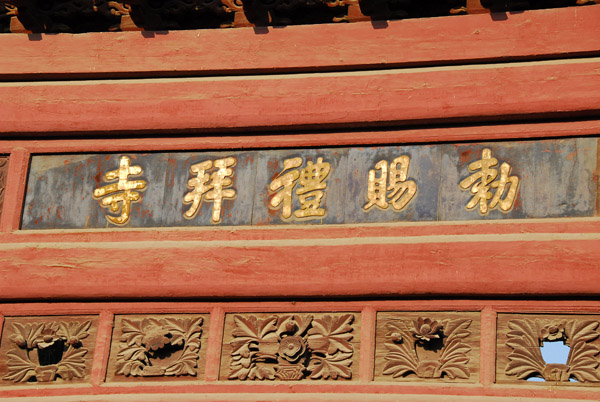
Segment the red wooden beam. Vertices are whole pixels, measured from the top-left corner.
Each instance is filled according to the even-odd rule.
[[[397,21],[391,21],[376,28],[369,22],[269,28],[267,33],[248,28],[213,30],[179,31],[164,33],[121,32],[117,33],[91,33],[83,35],[31,35],[17,34],[0,36],[0,48],[9,49],[0,60],[0,79],[21,80],[68,77],[113,77],[136,76],[221,75],[236,74],[386,68],[402,66],[452,64],[499,60],[563,57],[600,54],[600,6],[531,11],[507,14],[502,21],[487,14]]]
[[[463,121],[579,115],[598,116],[600,112],[600,58],[578,60],[422,69],[391,70],[363,72],[279,75],[267,77],[245,77],[31,83],[7,83],[0,85],[0,133],[133,132],[159,132],[213,130],[262,130],[275,128],[367,126],[372,125]]]
[[[139,152],[164,151],[166,143],[171,151],[192,150],[261,149],[302,147],[317,147],[395,144],[501,140],[564,137],[583,137],[600,133],[600,120],[533,122],[526,124],[502,124],[479,126],[457,126],[438,128],[403,129],[372,131],[346,131],[307,133],[267,134],[257,136],[256,133],[241,133],[234,135],[179,137],[175,136],[154,138],[141,138],[136,136],[128,138],[94,139],[72,135],[77,141],[69,139],[39,140],[35,141],[23,140],[0,140],[0,153],[9,153],[17,148],[25,148],[31,153],[83,153],[106,152]]]
[[[600,233],[529,233],[458,235],[449,229],[445,234],[428,236],[368,237],[286,239],[282,231],[276,239],[209,241],[204,240],[146,241],[133,235],[128,241],[101,243],[63,241],[57,234],[53,243],[0,243],[0,297],[5,300],[26,299],[160,298],[273,297],[428,296],[441,295],[469,297],[478,295],[547,296],[576,295],[583,296],[598,296],[600,276],[598,265],[600,258]],[[97,286],[108,282],[111,286]]]

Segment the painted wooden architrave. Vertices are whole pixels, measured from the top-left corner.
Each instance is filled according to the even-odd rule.
[[[506,13],[389,21],[376,29],[370,22],[268,28],[266,33],[249,28],[158,32],[119,32],[48,35],[0,35],[0,48],[12,50],[0,58],[0,80],[29,81],[52,79],[131,77],[149,78],[153,77],[264,74],[292,72],[341,71],[444,65],[455,65],[503,61],[553,59],[600,55],[600,5]]]
[[[26,384],[20,386],[0,387],[0,397],[15,401],[39,397],[73,399],[78,401],[111,400],[115,395],[135,401],[142,397],[154,400],[168,394],[181,396],[185,402],[194,394],[209,401],[234,400],[266,400],[278,394],[279,400],[311,398],[316,391],[332,400],[353,400],[357,397],[376,394],[384,401],[401,394],[407,398],[420,395],[436,399],[451,395],[466,401],[474,399],[499,401],[537,398],[541,400],[597,400],[597,390],[572,384],[567,388],[538,383],[530,383],[508,386],[493,385],[495,361],[496,334],[495,318],[505,312],[527,312],[559,315],[567,313],[573,318],[578,314],[597,314],[600,306],[596,301],[550,301],[464,300],[437,300],[306,302],[200,302],[108,303],[104,302],[78,303],[34,303],[0,304],[0,313],[17,319],[41,314],[100,315],[92,373],[92,384],[85,386],[38,386]],[[360,363],[359,381],[315,385],[298,383],[257,383],[249,385],[242,382],[224,382],[217,380],[225,315],[229,313],[242,314],[260,311],[270,314],[342,311],[352,312],[361,318]],[[449,310],[457,312],[480,311],[482,320],[480,344],[481,350],[479,384],[475,386],[465,384],[373,383],[373,366],[376,322],[373,318],[377,311],[403,311],[413,315],[421,314],[424,310],[440,315]],[[207,344],[206,375],[203,381],[162,382],[158,385],[113,383],[103,384],[106,370],[110,339],[114,317],[120,314],[171,315],[197,313],[210,313],[211,331]]]

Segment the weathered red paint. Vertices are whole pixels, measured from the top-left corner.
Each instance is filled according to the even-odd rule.
[[[27,84],[16,83],[0,85],[0,131],[6,133],[111,132],[183,132],[217,130],[266,130],[299,128],[423,124],[444,121],[503,120],[545,117],[552,113],[559,117],[576,116],[598,117],[600,106],[600,62],[594,58],[565,62],[554,61],[455,68],[391,70],[350,73],[332,73],[262,77],[194,78],[87,82],[83,81]]]
[[[488,61],[550,58],[600,54],[600,5],[575,8],[530,11],[506,14],[503,19],[487,14],[411,20],[391,21],[377,29],[369,22],[269,28],[266,34],[247,28],[220,30],[175,31],[166,33],[116,32],[79,35],[0,35],[0,49],[11,49],[0,60],[0,79],[23,80],[83,77],[90,78],[136,76],[150,77],[188,75],[225,75],[290,71],[311,71],[389,68],[430,65],[478,63]]]

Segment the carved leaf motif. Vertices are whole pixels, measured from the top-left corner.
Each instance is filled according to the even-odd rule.
[[[350,367],[352,363],[352,353],[347,353],[339,352],[335,355],[326,357],[315,356],[309,363],[308,369],[311,373],[310,378],[315,379],[321,378],[325,379],[330,378],[335,380],[339,377],[347,379],[351,379],[352,373]]]
[[[570,368],[570,374],[574,376],[579,382],[595,382],[600,381],[600,373],[598,369],[599,362],[596,356],[600,352],[600,348],[594,345],[581,341],[571,347],[568,363],[567,363]]]
[[[82,339],[86,339],[89,335],[88,331],[91,326],[92,322],[88,321],[80,322],[73,321],[71,322],[62,322],[58,323],[58,327],[57,334],[62,337],[68,342],[73,344],[80,343]]]
[[[511,320],[508,324],[510,330],[507,334],[508,339],[506,345],[514,349],[508,356],[509,362],[506,367],[505,371],[507,375],[513,375],[520,379],[526,379],[533,375],[541,376],[545,366],[545,362],[542,356],[537,335],[538,331],[536,324],[529,320]]]
[[[598,321],[591,321],[587,320],[583,321],[578,321],[574,320],[568,322],[565,329],[567,334],[569,343],[574,344],[580,342],[587,342],[596,339],[600,335],[597,330],[599,323]]]
[[[443,323],[443,328],[444,334],[447,338],[449,340],[457,338],[462,339],[468,337],[471,333],[468,329],[473,321],[469,319],[457,319],[455,320],[445,320]]]
[[[44,323],[26,323],[28,324],[13,323],[13,335],[9,338],[14,342],[18,344],[22,341],[24,341],[26,346],[18,346],[31,348],[36,338],[40,336],[44,329],[45,325]]]
[[[353,338],[351,324],[354,318],[353,314],[346,314],[335,318],[327,315],[320,319],[314,319],[312,323],[312,327],[308,332],[308,342],[309,346],[313,351],[318,352],[326,353],[333,356],[338,350],[347,353],[351,353],[353,349],[349,341]]]
[[[8,361],[7,359],[8,373],[3,378],[6,380],[17,382],[26,382],[31,378],[35,377],[35,369],[37,366],[32,362],[28,358],[25,350],[20,349],[16,349],[16,351],[7,352]]]
[[[399,344],[393,343],[386,343],[385,345],[389,351],[385,356],[386,364],[383,371],[383,375],[392,375],[393,378],[397,378],[409,373],[416,373],[418,365],[418,358],[413,348],[409,347],[408,342],[403,341]]]
[[[236,329],[232,330],[232,335],[237,338],[236,341],[244,342],[251,341],[272,341],[276,340],[276,336],[275,332],[277,329],[276,324],[278,319],[276,316],[272,316],[265,319],[258,320],[256,316],[251,316],[247,319],[242,316],[234,315],[234,321],[236,324]]]
[[[137,321],[133,320],[122,319],[122,332],[121,341],[125,341],[129,347],[134,345],[141,346],[144,335],[142,328],[142,323],[141,319]]]
[[[275,379],[275,374],[274,370],[268,367],[255,365],[249,371],[248,378],[252,380],[258,379],[259,380],[264,380],[266,379],[271,380]]]
[[[447,345],[444,346],[440,360],[441,365],[440,370],[441,373],[445,373],[450,379],[459,378],[467,379],[470,375],[467,364],[469,361],[467,354],[471,349],[471,347],[456,337],[449,341]]]
[[[65,380],[70,380],[74,378],[81,378],[85,377],[85,372],[86,366],[84,357],[88,351],[87,349],[75,349],[74,347],[70,346],[64,354],[62,360],[57,365],[58,369],[57,373]]]

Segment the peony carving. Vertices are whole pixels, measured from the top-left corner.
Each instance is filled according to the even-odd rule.
[[[117,355],[116,368],[116,374],[135,377],[196,375],[201,344],[200,340],[203,320],[200,316],[194,318],[161,318],[123,319],[121,328],[120,349]]]
[[[295,381],[303,379],[351,379],[352,375],[351,367],[353,354],[352,338],[354,314],[326,315],[316,319],[311,315],[275,315],[265,318],[236,315],[232,318],[236,326],[232,332],[233,340],[229,343],[232,347],[230,367],[228,379],[247,380],[274,380]]]
[[[8,338],[15,344],[7,353],[7,364],[8,372],[2,379],[17,383],[24,382],[31,382],[48,383],[60,379],[67,381],[76,378],[84,378],[86,374],[86,364],[84,356],[89,352],[83,345],[83,340],[89,336],[88,331],[91,325],[91,321],[80,322],[76,321],[60,322],[26,323],[12,323],[12,335]]]
[[[388,331],[386,337],[389,341],[385,343],[387,351],[384,358],[386,362],[382,374],[397,378],[415,375],[420,378],[429,379],[435,378],[466,379],[470,377],[468,365],[471,347],[463,340],[472,334],[469,329],[472,319],[453,319],[437,320],[419,317],[413,320],[390,320],[384,325]]]
[[[542,378],[546,381],[559,382],[568,382],[573,378],[580,382],[600,382],[600,362],[599,358],[600,348],[591,343],[600,336],[598,329],[600,322],[593,320],[542,320],[522,319],[509,321],[506,345],[512,349],[505,370],[506,374],[524,380],[533,377]],[[542,355],[540,347],[546,342],[561,341],[570,348],[566,364],[546,363]]]

